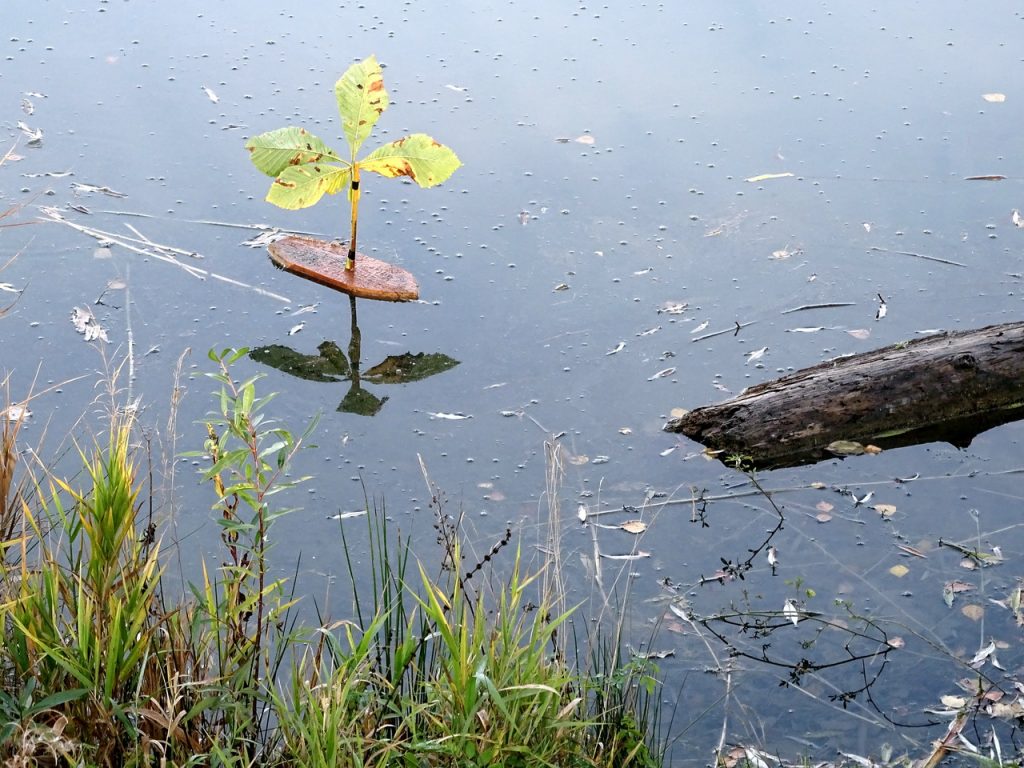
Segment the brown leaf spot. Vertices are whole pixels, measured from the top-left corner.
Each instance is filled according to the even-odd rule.
[[[291,189],[296,187],[296,183],[289,181],[285,181],[279,178],[274,180],[274,184],[277,184],[283,187]]]

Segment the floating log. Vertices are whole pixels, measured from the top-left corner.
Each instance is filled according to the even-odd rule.
[[[749,388],[730,400],[696,409],[666,423],[665,430],[682,433],[720,454],[723,459],[733,454],[751,458],[755,466],[769,468],[811,463],[834,454],[827,447],[841,441],[886,448],[942,439],[962,447],[981,431],[1024,416],[1024,321],[971,330],[936,334],[865,353],[837,358]]]
[[[290,236],[270,244],[268,249],[272,262],[285,270],[356,297],[389,301],[408,301],[417,299],[419,295],[417,282],[411,273],[402,268],[362,254],[357,254],[353,270],[346,270],[347,246],[307,237]]]

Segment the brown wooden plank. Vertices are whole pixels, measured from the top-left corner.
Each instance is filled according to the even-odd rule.
[[[347,245],[328,242],[309,237],[291,236],[270,244],[268,248],[271,260],[282,269],[332,288],[360,298],[390,301],[409,301],[419,298],[418,284],[412,274],[402,268],[360,253],[356,257],[354,269],[346,270]]]
[[[694,410],[666,424],[666,431],[680,432],[714,450],[751,457],[758,466],[783,466],[811,462],[827,456],[826,446],[837,440],[889,446],[942,438],[959,445],[985,427],[1024,416],[1024,321],[971,330],[938,334],[860,354],[836,359],[749,388],[733,399]],[[949,438],[942,433],[949,427]]]

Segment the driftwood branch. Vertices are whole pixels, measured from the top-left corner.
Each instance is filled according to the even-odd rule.
[[[713,450],[750,457],[760,467],[774,467],[809,463],[831,455],[826,447],[838,440],[889,447],[943,439],[961,447],[986,428],[1024,416],[1024,321],[971,330],[938,334],[860,354],[835,359],[750,388],[731,400],[694,410],[666,424],[665,430],[684,434]]]

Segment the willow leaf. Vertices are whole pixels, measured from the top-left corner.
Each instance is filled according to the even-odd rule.
[[[312,206],[325,194],[333,194],[348,186],[351,176],[350,168],[325,164],[323,165],[308,163],[303,165],[287,166],[273,183],[266,197],[267,201],[282,208],[294,210]]]
[[[381,67],[373,55],[363,61],[352,65],[335,84],[335,95],[345,134],[350,146],[353,157],[368,136],[380,116],[389,104],[389,98],[384,85]]]
[[[426,134],[416,133],[395,141],[378,148],[358,163],[363,171],[371,171],[390,178],[401,176],[409,177],[421,187],[431,187],[446,181],[462,163],[450,148],[437,142]]]
[[[250,153],[251,160],[260,171],[272,177],[278,177],[287,167],[310,163],[317,163],[323,161],[340,161],[339,157],[319,138],[300,127],[290,126],[261,134],[250,139],[245,146]]]

